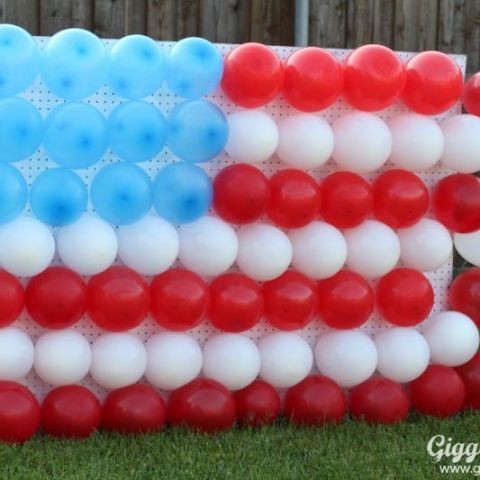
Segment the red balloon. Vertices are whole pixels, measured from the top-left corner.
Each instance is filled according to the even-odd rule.
[[[357,226],[366,220],[373,208],[373,197],[370,185],[364,178],[354,173],[341,171],[330,174],[326,177],[321,186],[321,215],[325,220],[338,228],[351,228]]]
[[[48,268],[44,271],[30,280],[26,288],[25,295],[26,308],[34,321],[45,328],[54,329],[68,328],[80,320],[87,307],[87,288],[81,277],[76,273],[66,268],[58,266]]]
[[[214,380],[203,378],[198,378],[171,393],[168,403],[168,412],[167,417],[168,421],[171,425],[187,427],[194,430],[211,433],[227,430],[232,427],[235,421],[235,403],[231,394],[224,386]]]
[[[241,106],[248,108],[255,108],[272,101],[282,88],[284,77],[284,70],[283,65],[279,57],[271,48],[259,43],[245,43],[231,50],[224,58],[224,69],[221,84],[224,93],[234,102]]]
[[[397,326],[407,327],[416,325],[426,319],[430,313],[433,307],[434,295],[433,289],[428,279],[421,273],[413,269],[407,268],[396,268],[380,279],[377,284],[376,289],[376,301],[378,310],[380,314],[384,319]]]
[[[455,369],[462,379],[465,386],[466,396],[464,404],[464,408],[476,409],[480,409],[480,351],[468,362],[466,364],[456,367]]]
[[[409,409],[409,399],[403,387],[399,384],[389,379],[378,377],[373,377],[358,385],[352,388],[349,393],[349,407],[352,417],[358,420],[362,420],[368,423],[376,423],[389,424],[401,422],[407,417]]]
[[[270,187],[269,180],[259,169],[247,164],[235,164],[227,167],[220,171],[214,179],[213,184],[214,195],[213,198],[213,207],[218,215],[225,221],[236,224],[245,224],[250,223],[258,219],[265,213],[270,194]]]
[[[464,108],[468,113],[478,116],[480,116],[480,71],[470,77],[464,86],[462,100]]]
[[[208,287],[199,275],[184,269],[171,269],[157,276],[151,284],[151,312],[153,317],[158,324],[170,330],[181,331],[191,329],[199,325],[203,320],[207,312],[209,300]]]
[[[480,229],[480,179],[473,175],[457,173],[445,177],[438,182],[433,191],[432,196],[433,212],[437,219],[449,229],[459,233],[469,233]]]
[[[10,325],[12,323],[18,318],[22,311],[24,306],[24,290],[18,278],[4,270],[0,270],[0,328]]]
[[[166,418],[166,408],[165,403],[161,395],[154,389],[147,385],[139,384],[135,384],[112,391],[107,396],[104,402],[102,412],[102,427],[106,430],[129,434],[147,433],[160,430],[164,425]]]
[[[406,69],[406,83],[402,98],[407,107],[416,112],[427,115],[433,115],[441,113],[449,109],[459,100],[462,93],[463,85],[463,78],[462,73],[455,61],[445,54],[437,51],[426,51],[416,55],[407,62]]]
[[[377,219],[393,228],[403,228],[411,226],[419,221],[427,212],[429,205],[429,191],[421,179],[413,173],[403,170],[396,169],[389,170],[379,175],[372,184],[372,188],[374,200],[374,214]]]
[[[208,314],[208,318],[214,326],[222,331],[229,332],[242,332],[248,330],[258,323],[262,316],[264,304],[263,300],[262,291],[256,282],[244,275],[239,273],[227,273],[216,278],[210,285],[210,302]]]
[[[287,271],[279,277],[263,284],[263,291],[265,306],[265,314],[266,318],[271,325],[279,329],[288,331],[303,328],[313,319],[317,312],[318,304],[317,290],[314,282],[303,274],[295,271]]]
[[[422,414],[435,416],[443,418],[453,415],[461,410],[465,399],[465,387],[461,377],[454,369],[446,366],[438,365],[430,365],[424,373],[410,384],[411,400],[414,408]]]
[[[350,329],[360,326],[368,320],[373,311],[374,305],[374,296],[372,288],[366,280],[358,274],[352,271],[346,270],[342,270],[330,278],[319,281],[318,286],[319,314],[322,321],[327,325],[333,328],[340,329]]]
[[[103,329],[116,332],[129,330],[138,326],[145,318],[149,309],[149,291],[147,283],[138,273],[126,267],[120,266],[114,266],[101,273],[92,277],[88,285],[88,312],[94,322]]]
[[[294,423],[315,426],[320,426],[332,422],[338,422],[342,420],[346,412],[346,399],[343,391],[334,381],[327,377],[318,375],[311,375],[306,378],[296,385],[288,389],[284,402],[284,415]]]
[[[277,173],[270,179],[271,195],[267,210],[267,214],[272,221],[278,225],[285,228],[296,228],[304,226],[308,224],[318,216],[321,200],[319,187],[317,183],[311,176],[300,170],[288,169]]]
[[[376,111],[384,109],[393,103],[400,95],[404,88],[406,80],[405,67],[397,54],[387,47],[380,45],[373,44],[361,46],[350,53],[346,60],[344,70],[345,83],[344,88],[344,96],[348,103],[359,110],[368,111]]]
[[[468,316],[480,327],[480,268],[471,268],[458,275],[451,284],[449,295],[449,300],[452,310],[458,311]]]
[[[316,47],[308,47],[297,50],[289,57],[285,64],[285,75],[283,93],[287,102],[300,111],[311,112],[322,110],[333,104],[343,91],[343,69],[340,63],[329,51]]]
[[[281,402],[279,394],[273,386],[261,380],[256,380],[248,386],[233,393],[233,397],[235,402],[238,422],[243,425],[256,426],[254,427],[272,424],[276,420],[280,413],[281,407]]]
[[[30,439],[37,431],[40,425],[40,407],[37,400],[27,388],[17,383],[6,381],[0,381],[0,442],[12,444],[15,443],[24,443]]]
[[[43,431],[49,435],[54,437],[75,438],[86,438],[99,428],[101,421],[101,407],[100,403],[91,391],[81,386],[75,385],[58,387],[51,391],[45,398],[42,405],[41,410],[42,419],[41,420]]]

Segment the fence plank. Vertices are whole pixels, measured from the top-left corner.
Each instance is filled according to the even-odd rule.
[[[147,30],[147,4],[146,0],[127,0],[126,6],[125,19],[125,34],[145,34]]]
[[[393,0],[375,0],[373,7],[373,23],[372,42],[384,45],[393,48],[394,46],[394,32],[395,10],[395,6]]]
[[[458,32],[463,31],[465,19],[465,0],[440,0],[439,7],[439,21],[438,44],[438,48],[443,51],[451,53],[459,53],[463,52],[464,44],[464,40],[463,35],[458,35]]]
[[[327,48],[344,48],[346,45],[346,26],[347,4],[347,0],[310,0],[309,37],[309,44]]]
[[[101,37],[108,38],[117,38],[122,37],[125,33],[126,5],[126,0],[98,0],[94,2],[94,27],[95,33]]]
[[[287,2],[274,0],[251,0],[250,35],[250,40],[273,45],[293,45],[294,41],[294,26],[295,6],[294,2],[288,1]]]
[[[51,35],[63,29],[72,27],[72,2],[68,0],[42,0],[40,4],[40,31],[42,35]]]
[[[0,11],[1,9],[0,17],[2,22],[14,24],[22,27],[28,31],[31,35],[37,35],[40,33],[39,10],[39,0],[0,0]]]
[[[465,2],[464,44],[464,51],[468,56],[468,61],[467,68],[470,73],[474,73],[480,70],[480,0],[469,0]]]
[[[158,40],[173,40],[177,38],[176,18],[177,16],[177,4],[176,0],[148,0],[147,5],[147,29],[148,35]]]
[[[93,30],[93,0],[72,0],[72,26]]]
[[[350,0],[347,4],[347,27],[346,44],[348,48],[353,48],[362,45],[370,43],[373,41],[373,0]]]
[[[197,0],[177,0],[177,32],[176,38],[179,39],[191,36],[198,36],[198,30],[199,26],[198,17],[198,4]]]

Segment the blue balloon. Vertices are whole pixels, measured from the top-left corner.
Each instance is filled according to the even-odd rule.
[[[10,96],[18,93],[24,90],[34,81],[38,74],[40,69],[40,52],[32,36],[27,31],[17,26],[8,24],[4,24],[0,26],[0,97]]]
[[[167,132],[167,123],[163,115],[156,107],[143,101],[132,101],[120,105],[115,108],[110,116],[107,124],[110,140],[110,146],[114,153],[124,160],[132,162],[141,162],[149,160],[156,156],[162,149],[165,144]]]
[[[90,197],[94,208],[99,216],[110,223],[117,225],[124,225],[133,223],[141,219],[150,209],[152,202],[152,185],[149,177],[141,168],[131,163],[119,162],[102,168],[95,176],[90,187]]]
[[[70,28],[59,32],[51,38],[42,56],[42,62],[41,75],[47,87],[56,95],[67,100],[79,100],[91,95],[105,83],[108,70],[108,57],[104,45],[97,36],[86,30],[75,28]]]
[[[15,162],[23,160],[27,158],[34,153],[41,144],[43,128],[43,122],[39,113],[35,107],[27,101],[16,97],[10,97],[0,100],[0,160],[7,162]]]
[[[28,186],[22,174],[14,167],[5,163],[0,163],[0,224],[6,223],[12,221],[22,213],[26,205],[28,197]]]
[[[221,153],[227,141],[228,135],[228,126],[226,118],[222,110],[215,105],[205,100],[193,100],[183,102],[176,106],[169,115],[168,121],[169,125],[168,142],[171,151],[180,158],[189,162],[200,163],[208,161]]]
[[[67,168],[76,169],[86,168],[98,162],[106,151],[108,144],[106,122],[102,114],[92,106],[77,102],[63,104],[55,108],[45,119],[44,147],[50,158],[58,164]]]
[[[131,35],[123,38],[114,45],[110,53],[110,69],[108,78],[108,82],[113,91],[124,98],[133,99],[138,99],[146,97],[154,93],[162,84],[166,78],[167,70],[167,60],[165,55],[157,43],[148,37],[141,35]]]
[[[200,168],[195,165],[184,162],[178,162],[167,165],[159,172],[154,182],[154,206],[159,215],[160,215],[172,224],[182,224],[192,222],[206,214],[212,202],[213,192],[211,181],[207,174]]]
[[[177,42],[171,50],[169,58],[169,69],[168,86],[172,91],[180,96],[191,99],[199,98],[215,90],[218,86],[222,77],[223,71],[223,60],[221,55],[213,44],[204,39],[195,37],[190,37]]]
[[[87,206],[88,200],[88,192],[85,184],[78,175],[70,170],[63,168],[55,168],[45,171],[36,177],[30,189],[30,204],[33,212],[39,220],[47,224],[55,226],[63,226],[74,222],[83,214]]]

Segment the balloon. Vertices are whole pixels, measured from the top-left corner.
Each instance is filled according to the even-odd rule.
[[[33,366],[34,356],[34,349],[33,344],[29,336],[23,331],[16,328],[9,327],[0,329],[0,380],[19,381],[24,379],[28,374]]]
[[[66,266],[79,274],[88,276],[97,274],[107,269],[113,262],[117,254],[118,243],[114,229],[108,224],[94,215],[85,214],[76,222],[59,230],[57,237],[57,250],[61,260]]]
[[[52,260],[55,252],[55,243],[50,229],[36,219],[29,217],[20,217],[15,220],[7,224],[3,225],[0,229],[0,263],[4,269],[15,276],[24,277],[29,277],[37,275],[47,268]]]
[[[453,240],[456,250],[459,254],[462,257],[470,263],[476,266],[480,266],[480,250],[478,247],[480,244],[480,230],[472,232],[463,234],[458,233],[454,233]]]
[[[119,227],[117,231],[118,243],[118,255],[124,264],[142,275],[156,275],[168,269],[175,261],[177,257],[179,249],[179,240],[177,231],[173,226],[161,218],[153,215],[146,215],[136,223]]]
[[[373,207],[373,195],[369,183],[362,177],[354,173],[341,171],[343,172],[335,172],[327,176],[321,184],[321,216],[328,222],[338,228],[349,228],[356,227],[367,219]]]
[[[332,156],[335,163],[342,169],[357,173],[367,173],[375,171],[381,167],[386,162],[390,155],[392,147],[392,136],[386,124],[378,117],[370,113],[358,112],[354,112],[345,115],[336,120],[332,127],[334,136],[334,145]]]
[[[39,146],[42,140],[43,124],[42,118],[36,108],[30,103],[24,99],[13,97],[0,99],[0,144],[1,158],[3,162],[16,162],[24,160],[35,153]]]
[[[390,328],[376,335],[375,340],[375,345],[377,349],[378,359],[377,370],[383,376],[396,382],[403,383],[409,382],[419,377],[425,371],[429,364],[430,354],[428,343],[422,335],[413,328]]]
[[[277,332],[261,336],[258,346],[261,358],[260,378],[277,388],[288,388],[300,382],[310,373],[313,363],[313,356],[311,348],[305,340],[300,336],[291,332]]]
[[[229,134],[227,120],[222,110],[214,104],[204,100],[192,100],[180,103],[172,110],[168,118],[168,144],[172,153],[185,161],[197,163],[207,162],[221,153],[225,146]]]
[[[208,317],[212,325],[222,331],[236,333],[245,331],[255,326],[260,320],[264,311],[264,303],[262,291],[256,282],[244,275],[239,273],[227,273],[216,278],[210,285],[210,301],[208,313]]]
[[[462,100],[464,108],[467,112],[473,115],[480,116],[480,72],[477,72],[468,79],[465,83],[463,91]]]
[[[406,79],[405,68],[401,60],[395,52],[385,46],[374,44],[360,46],[352,51],[345,60],[344,71],[344,96],[348,103],[357,109],[365,111],[376,111],[384,109],[391,105],[401,94],[405,86]]]
[[[422,332],[429,345],[430,349],[432,362],[435,363],[452,367],[461,365],[469,361],[475,354],[479,347],[479,332],[474,322],[468,317],[462,313],[454,311],[445,311],[434,315],[428,320]]]
[[[167,76],[167,59],[165,55],[158,44],[150,38],[142,35],[129,35],[117,41],[114,45],[110,53],[108,83],[112,90],[119,96],[130,99],[139,99],[151,95],[160,87]]]
[[[45,121],[45,127],[43,143],[47,155],[56,163],[66,168],[75,169],[81,169],[89,167],[100,161],[106,151],[108,144],[108,136],[105,118],[99,111],[90,105],[77,102],[69,102],[58,106],[50,112]]]
[[[452,309],[466,315],[472,319],[478,327],[480,324],[480,268],[470,268],[459,274],[452,282],[449,292],[449,302]]]
[[[0,328],[6,327],[15,321],[19,317],[23,310],[24,304],[24,293],[22,285],[18,279],[18,278],[4,270],[0,269]]]
[[[374,304],[374,296],[372,288],[365,279],[356,273],[348,270],[341,270],[329,278],[324,279],[318,282],[318,297],[319,313],[321,321],[330,327],[337,329],[349,329],[361,326],[367,321],[373,312]]]
[[[295,330],[303,328],[312,321],[317,312],[318,306],[317,289],[314,281],[298,272],[292,271],[287,271],[279,277],[263,284],[263,293],[265,305],[265,316],[268,322],[273,326],[281,330]]]
[[[42,430],[48,435],[53,437],[83,439],[88,437],[92,434],[99,428],[101,421],[101,407],[100,403],[91,391],[82,386],[74,385],[70,385],[57,388],[49,392],[43,401],[41,408],[41,422]]]
[[[266,210],[267,204],[270,197],[270,184],[266,176],[259,169],[247,164],[237,164],[228,166],[219,172],[215,177],[213,183],[213,207],[216,213],[225,221],[236,224],[244,224],[251,223],[260,218]]]
[[[219,383],[211,379],[199,378],[173,392],[169,397],[167,415],[167,421],[172,425],[185,427],[197,431],[209,433],[214,433],[224,431],[229,429],[233,426],[235,419],[235,403],[231,394],[226,388]]]
[[[92,363],[90,371],[94,381],[101,386],[107,389],[114,389],[121,388],[136,383],[141,379],[145,372],[147,364],[147,356],[143,342],[134,335],[129,333],[108,333],[99,337],[93,342],[92,349]]]
[[[92,277],[88,283],[88,312],[93,322],[103,329],[116,332],[129,330],[138,326],[145,318],[149,310],[149,291],[147,283],[137,272],[122,266],[113,266],[105,271]]]
[[[422,376],[415,380],[410,385],[411,400],[414,408],[422,414],[436,416],[442,418],[448,417],[457,413],[461,410],[465,399],[465,386],[459,374],[453,369],[446,366],[438,365],[430,365]]]
[[[241,425],[256,427],[268,425],[272,424],[279,416],[281,409],[281,402],[280,397],[274,387],[267,383],[261,380],[256,380],[246,387],[233,393],[236,408],[237,420]]]
[[[283,90],[283,94],[287,102],[298,110],[309,112],[323,110],[331,105],[337,100],[343,89],[344,80],[343,69],[338,60],[329,51],[316,47],[309,47],[299,49],[289,56],[285,64],[285,74]]]
[[[357,330],[345,330],[341,331],[331,331],[320,336],[317,342],[314,352],[316,365],[321,374],[331,378],[343,388],[351,388],[367,380],[375,371],[377,364],[377,353],[374,342],[369,336],[362,332]]]
[[[444,53],[436,51],[425,51],[417,54],[409,60],[406,66],[406,84],[401,98],[408,108],[418,113],[429,115],[439,114],[451,108],[460,98],[463,87],[463,76],[461,70],[454,60]]]
[[[464,408],[476,409],[480,409],[480,353],[476,353],[472,359],[465,364],[455,368],[456,371],[461,377],[465,387],[466,393]]]
[[[176,162],[163,167],[157,175],[153,185],[153,203],[157,213],[173,224],[181,224],[193,222],[207,213],[212,201],[213,191],[210,179],[204,171],[195,165],[189,164],[185,162]]]
[[[230,157],[235,161],[241,163],[254,164],[266,161],[274,154],[279,142],[279,131],[277,125],[267,113],[256,110],[241,110],[233,113],[228,116],[228,139],[225,146],[225,150]]]
[[[179,230],[180,246],[179,259],[183,266],[202,276],[216,276],[221,274],[228,270],[234,262],[237,255],[238,247],[238,241],[235,232],[231,226],[216,217],[210,216],[205,216],[194,222],[181,226]]]
[[[284,67],[278,55],[270,48],[262,44],[253,42],[239,45],[228,53],[224,59],[224,70],[221,85],[223,91],[230,100],[243,107],[254,108],[264,105],[274,99],[282,88],[284,79]]]
[[[63,226],[74,222],[83,214],[87,206],[88,200],[88,192],[86,186],[79,176],[70,170],[62,168],[53,168],[42,172],[35,179],[30,188],[30,204],[33,212],[38,219],[47,224],[54,226]]]
[[[278,277],[287,270],[292,258],[292,246],[287,235],[282,230],[270,225],[258,223],[241,227],[237,233],[239,247],[236,262],[242,272],[257,281],[268,281]]]
[[[440,223],[431,219],[423,218],[416,224],[408,228],[398,230],[397,234],[400,242],[401,252],[401,260],[406,267],[413,268],[420,271],[429,272],[437,269],[444,265],[452,255],[453,243],[449,231]]]
[[[203,359],[201,348],[192,336],[183,333],[173,332],[161,332],[149,338],[146,343],[147,361],[147,365],[145,376],[148,381],[157,388],[165,390],[173,390],[181,387],[193,380],[198,376],[201,370]]]
[[[289,169],[277,172],[270,178],[271,194],[267,209],[267,214],[271,221],[280,226],[286,228],[297,228],[302,227],[308,224],[318,216],[320,204],[320,194],[318,185],[313,178],[301,170]]]
[[[169,57],[169,68],[168,85],[169,89],[179,96],[191,99],[199,98],[212,92],[218,87],[223,73],[223,58],[215,46],[206,39],[195,37],[189,37],[176,42],[170,52]]]
[[[165,402],[160,394],[150,386],[146,385],[131,385],[114,391],[108,394],[104,402],[102,410],[102,428],[108,431],[112,431],[127,434],[131,434],[148,433],[160,430],[164,425],[167,415]]]
[[[396,266],[400,256],[400,245],[398,237],[392,229],[383,223],[373,220],[368,220],[358,226],[345,231],[344,234],[348,250],[346,263],[349,268],[368,279],[372,279],[380,277],[386,274]]]
[[[279,140],[276,152],[279,157],[283,162],[292,167],[302,169],[309,169],[316,168],[326,163],[331,156],[334,146],[334,138],[332,130],[328,123],[320,117],[313,114],[302,113],[288,116],[280,119],[277,125],[279,134]]]
[[[177,269],[170,269],[159,275],[152,282],[150,288],[150,303],[151,313],[155,321],[161,326],[170,330],[179,331],[191,329],[199,325],[203,320],[207,312],[209,297],[208,288],[203,279],[193,272],[179,268]]]
[[[11,221],[18,217],[23,211],[27,203],[28,195],[28,186],[22,174],[15,168],[8,164],[0,163],[0,224],[6,223]],[[0,31],[0,38],[1,36],[1,29]]]
[[[330,378],[318,375],[311,375],[306,378],[296,385],[288,389],[284,402],[284,412],[286,417],[295,424],[314,426],[321,426],[327,423],[336,423],[341,421],[345,415],[346,411],[346,402],[345,395],[341,388]]]
[[[142,162],[150,160],[159,154],[166,142],[167,132],[167,122],[159,109],[153,105],[142,101],[133,101],[119,104],[112,112],[108,119],[107,125],[109,136],[110,149],[123,160],[131,162]]]
[[[34,395],[25,387],[17,383],[6,381],[0,381],[0,441],[9,444],[22,444],[28,441],[36,432],[40,425],[40,407]]]

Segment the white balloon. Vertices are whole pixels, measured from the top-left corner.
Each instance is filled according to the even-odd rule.
[[[391,119],[388,123],[392,136],[392,150],[390,155],[390,159],[397,167],[411,171],[423,171],[429,169],[438,162],[442,154],[444,146],[444,140],[442,131],[438,124],[432,118],[412,112],[413,113],[403,113]]]
[[[94,215],[86,214],[76,222],[61,229],[57,235],[57,247],[60,258],[65,265],[81,275],[95,275],[107,269],[114,261],[117,254],[118,243],[115,231],[110,225]]]
[[[110,389],[115,389],[124,387],[135,383],[140,380],[145,372],[147,364],[147,354],[143,343],[135,336],[129,333],[110,333],[101,336],[95,340],[92,346],[92,363],[90,372],[96,383],[105,388]]]
[[[236,261],[238,266],[243,273],[257,281],[267,281],[278,277],[287,270],[292,259],[292,246],[288,237],[283,231],[271,225],[258,223],[241,227],[237,233],[239,245]]]
[[[56,386],[62,386],[76,383],[82,380],[88,373],[91,366],[92,356],[89,342],[79,333],[74,330],[67,329],[65,330],[51,331],[44,334],[37,340],[35,347],[35,352],[34,367],[37,375],[46,383]]]
[[[294,333],[288,332],[278,332],[266,335],[261,338],[258,345],[261,357],[260,377],[275,387],[280,388],[288,388],[300,382],[310,373],[313,363],[313,356],[311,348],[307,342],[300,336]]]
[[[480,119],[476,116],[468,114],[459,114],[450,117],[443,121],[441,125],[445,140],[444,152],[441,159],[443,164],[448,168],[461,173],[474,173],[480,170]]]
[[[197,377],[201,370],[202,364],[202,352],[196,341],[188,334],[177,332],[161,332],[149,338],[146,343],[147,361],[147,365],[145,376],[150,383],[158,388],[166,390],[173,390],[179,388],[193,380]]]
[[[163,272],[169,268],[176,260],[179,250],[179,240],[177,231],[172,225],[160,217],[152,215],[146,215],[139,221],[131,225],[120,226],[117,233],[118,239],[118,255],[124,264],[136,271],[142,275],[155,275]]]
[[[317,115],[306,113],[299,113],[281,119],[277,124],[279,132],[279,141],[276,152],[280,159],[285,163],[295,168],[302,169],[311,169],[322,165],[327,162],[332,153],[334,145],[334,139],[332,129],[326,121]]]
[[[448,230],[440,223],[431,219],[423,218],[413,226],[398,230],[397,233],[400,243],[401,249],[401,259],[404,266],[416,269],[420,271],[427,272],[435,270],[439,268],[448,261],[452,254],[453,246],[452,238]]]
[[[31,277],[40,273],[48,267],[52,260],[55,252],[55,243],[51,230],[46,226],[34,218],[30,217],[20,217],[15,220],[7,224],[3,225],[0,229],[0,265],[6,270],[15,276],[24,277]]]
[[[380,374],[385,377],[400,383],[409,382],[417,378],[425,371],[429,364],[430,354],[428,343],[425,339],[416,329],[402,328],[391,328],[380,333],[375,338],[375,345],[377,349],[378,357],[378,362],[377,369]]]
[[[12,327],[0,329],[0,380],[11,381],[17,381],[25,378],[30,371],[32,367],[34,359],[34,346],[29,336],[21,330]]]
[[[318,340],[315,349],[315,359],[318,370],[324,375],[330,377],[342,387],[349,388],[359,384],[368,379],[375,371],[377,364],[377,352],[374,342],[369,336],[362,332],[357,330],[338,330],[329,332],[321,336]]]
[[[277,126],[271,117],[267,114],[261,111],[255,110],[242,110],[231,114],[227,117],[229,130],[228,140],[225,146],[225,150],[236,162],[255,164],[269,159],[274,153],[278,145],[279,137]]]
[[[194,222],[180,226],[179,231],[180,245],[179,258],[184,267],[189,269],[202,276],[217,276],[229,269],[234,262],[238,251],[238,241],[234,230],[229,224],[218,218],[211,216],[205,216]]]
[[[470,263],[476,266],[480,266],[480,230],[470,233],[460,234],[462,233],[455,233],[453,237],[454,244],[457,251],[462,257]]]
[[[478,329],[474,322],[467,316],[459,312],[453,311],[445,311],[432,316],[427,322],[422,332],[430,348],[432,362],[438,364],[452,367],[461,365],[467,362],[474,356],[478,349],[480,340]]]
[[[372,279],[380,277],[392,270],[397,265],[400,255],[400,244],[396,233],[388,226],[380,222],[373,220],[368,220],[358,226],[350,229],[345,230],[344,234],[347,245],[347,258],[346,262],[349,268],[368,279]]]
[[[337,120],[333,125],[334,141],[334,147],[332,155],[333,159],[337,165],[346,170],[359,173],[366,173],[375,171],[383,165],[387,160],[391,152],[392,144],[392,139],[390,131],[387,126],[380,118],[373,114],[364,112],[354,112],[346,115]]]
[[[214,336],[207,340],[203,350],[203,372],[206,377],[217,381],[222,384],[228,389],[234,391],[244,388],[255,380],[260,370],[260,354],[257,347],[253,341],[243,335],[231,333],[223,333]]]

